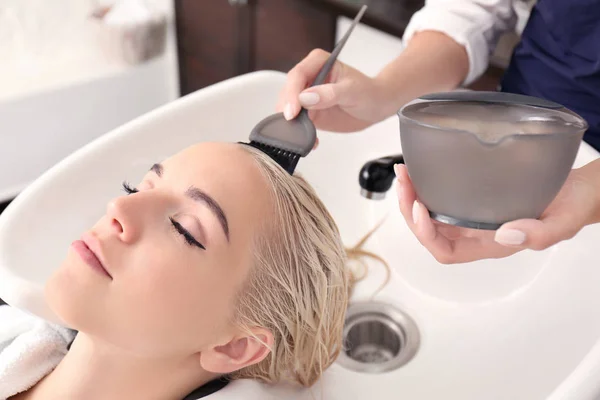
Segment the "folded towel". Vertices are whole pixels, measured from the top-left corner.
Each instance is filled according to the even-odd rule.
[[[69,346],[77,332],[67,328],[49,323],[44,320],[3,304],[0,308],[0,399],[4,400],[9,397],[29,389],[54,369],[66,354]]]

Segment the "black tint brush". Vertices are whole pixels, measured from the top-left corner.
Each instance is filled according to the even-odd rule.
[[[283,113],[277,113],[266,118],[257,124],[251,132],[249,145],[259,149],[268,155],[273,159],[289,173],[293,174],[300,157],[305,157],[313,148],[316,141],[316,129],[309,117],[306,109],[302,108],[297,117],[289,121],[284,118]],[[368,7],[363,5],[345,35],[338,43],[310,87],[323,84],[351,33]]]

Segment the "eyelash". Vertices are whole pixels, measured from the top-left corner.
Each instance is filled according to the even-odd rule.
[[[196,246],[204,250],[206,248],[194,238],[181,224],[173,219],[174,218],[168,217],[175,231],[179,233],[182,237],[183,236],[187,244],[192,246]],[[138,189],[131,187],[125,180],[122,184],[124,190],[128,195],[131,194],[138,193]]]
[[[183,226],[173,219],[174,218],[169,217],[173,227],[178,233],[182,235],[187,243],[188,244],[192,246],[196,246],[204,250],[205,250],[205,247],[194,238]]]
[[[122,184],[123,189],[128,195],[130,194],[137,193],[138,191],[138,189],[131,187],[128,182],[124,181]]]

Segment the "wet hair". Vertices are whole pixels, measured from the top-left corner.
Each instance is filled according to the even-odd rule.
[[[378,257],[361,249],[371,232],[356,246],[348,251],[344,247],[339,231],[331,215],[307,181],[297,174],[291,175],[260,151],[247,146],[243,146],[254,158],[271,191],[273,212],[255,243],[254,265],[244,286],[238,295],[234,322],[249,332],[251,327],[258,326],[268,328],[274,336],[274,343],[268,356],[259,363],[246,367],[234,373],[231,378],[250,378],[272,383],[283,380],[295,382],[303,386],[312,386],[320,377],[325,369],[335,361],[343,346],[342,339],[344,321],[351,291],[356,278],[347,265],[348,258],[365,256]]]

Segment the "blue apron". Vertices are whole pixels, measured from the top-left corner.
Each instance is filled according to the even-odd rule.
[[[522,36],[521,41],[514,50],[511,62],[501,82],[501,91],[530,95],[554,101],[581,115],[590,125],[583,139],[600,152],[600,0],[539,0],[533,9]]]

